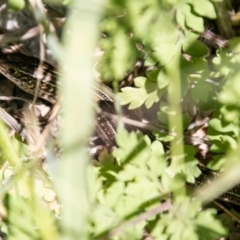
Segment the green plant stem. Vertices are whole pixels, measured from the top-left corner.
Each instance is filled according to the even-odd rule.
[[[64,29],[63,44],[64,42],[65,59],[60,59],[61,82],[62,80],[60,91],[61,101],[63,105],[63,122],[60,143],[66,151],[63,154],[62,161],[56,164],[53,182],[54,181],[62,207],[61,216],[61,226],[62,234],[61,239],[82,239],[80,240],[88,239],[87,232],[87,222],[90,212],[90,205],[88,195],[86,169],[89,163],[89,157],[87,151],[87,143],[89,138],[92,133],[92,128],[94,125],[94,112],[91,104],[94,100],[90,90],[94,84],[92,72],[93,66],[93,54],[96,46],[96,42],[98,35],[98,24],[101,11],[101,2],[97,1],[82,1],[76,0],[71,2],[69,16]]]
[[[169,129],[175,131],[173,132],[177,135],[171,143],[171,156],[173,161],[171,163],[173,167],[179,165],[183,164],[184,159],[183,158],[184,151],[183,148],[183,131],[182,127],[183,125],[181,115],[181,104],[180,106],[181,98],[181,89],[180,66],[180,52],[179,50],[179,54],[176,54],[171,62],[165,66],[167,75],[169,79],[170,84],[168,88],[168,98],[170,107],[169,120]]]

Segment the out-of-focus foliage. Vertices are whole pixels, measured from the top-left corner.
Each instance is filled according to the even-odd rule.
[[[56,199],[56,194],[50,182],[46,171],[39,164],[41,159],[31,159],[28,153],[26,146],[17,142],[10,141],[9,146],[4,149],[5,155],[1,156],[2,162],[6,162],[1,167],[1,189],[0,194],[1,198],[4,198],[1,208],[1,216],[5,219],[1,223],[1,233],[7,232],[7,239],[56,239],[58,235],[57,230],[57,220],[54,216],[59,216],[59,205]],[[17,165],[13,165],[14,154],[17,154],[19,161]],[[6,134],[6,130],[2,129],[2,135]],[[6,158],[9,161],[5,161]],[[8,142],[6,139],[5,143]],[[1,123],[1,128],[3,127]]]
[[[22,10],[25,6],[25,1],[23,0],[9,0],[8,2],[7,0],[9,11],[15,11]]]
[[[229,49],[218,49],[213,59],[206,58],[210,51],[203,42],[199,41],[200,34],[204,31],[204,19],[216,19],[216,13],[212,2],[208,0],[129,0],[109,0],[105,5],[103,15],[99,25],[100,34],[98,46],[104,53],[97,63],[97,66],[103,80],[118,82],[128,75],[139,62],[150,69],[132,80],[130,85],[122,89],[118,96],[122,105],[129,104],[130,110],[143,106],[149,109],[156,105],[159,130],[154,131],[155,141],[140,132],[128,132],[122,128],[118,129],[116,136],[117,147],[111,154],[106,151],[102,152],[98,160],[93,162],[87,169],[89,188],[89,201],[91,205],[91,215],[88,220],[88,229],[89,239],[112,239],[116,240],[141,239],[148,233],[156,240],[203,239],[210,240],[227,235],[227,231],[222,225],[214,209],[202,209],[202,202],[193,198],[191,190],[185,185],[195,183],[201,172],[198,156],[200,144],[186,144],[186,137],[190,137],[196,118],[197,113],[204,113],[211,117],[206,134],[210,143],[208,147],[213,156],[206,166],[214,170],[226,170],[227,153],[239,149],[240,111],[239,58],[239,39],[230,40]],[[1,231],[6,233],[10,239],[57,239],[62,236],[60,206],[64,208],[56,199],[54,187],[50,180],[54,175],[52,169],[55,165],[51,162],[50,168],[43,170],[38,161],[22,161],[29,158],[29,154],[25,149],[10,147],[16,145],[1,140],[1,183],[3,187],[0,192],[3,202],[0,209],[3,219],[1,223]],[[176,91],[181,97],[176,96],[176,101],[179,106],[181,114],[177,115],[173,105],[167,100],[175,83],[182,87]],[[182,154],[173,153],[172,140],[183,145]],[[175,134],[175,126],[181,118],[184,132]],[[169,201],[168,209],[154,213],[154,209]],[[175,69],[181,79],[171,79],[169,69]],[[74,199],[75,192],[72,192],[72,206],[81,207]],[[20,4],[15,7],[11,0],[11,8],[21,8]],[[171,120],[170,116],[175,116],[175,121]]]
[[[220,223],[214,217],[217,213],[211,209],[204,212],[199,211],[201,206],[200,202],[190,200],[188,197],[178,193],[179,186],[184,184],[185,177],[190,182],[194,182],[194,179],[199,176],[200,172],[197,166],[197,161],[193,156],[195,151],[192,147],[187,147],[186,152],[186,163],[183,167],[182,174],[171,176],[172,169],[167,163],[164,149],[162,144],[158,140],[151,143],[148,138],[139,133],[127,133],[126,130],[119,130],[117,137],[117,142],[119,147],[113,154],[117,160],[118,164],[109,161],[101,162],[91,170],[98,173],[97,185],[95,185],[98,193],[95,195],[97,204],[92,217],[93,226],[92,231],[93,235],[101,236],[109,230],[117,223],[131,219],[140,214],[149,211],[155,207],[161,205],[160,201],[165,199],[170,193],[176,192],[176,198],[169,213],[154,216],[128,228],[120,233],[122,234],[111,239],[130,239],[139,239],[146,228],[151,230],[153,237],[157,239],[169,239],[183,239],[187,238],[194,239],[198,239],[199,235],[205,239],[211,239],[217,236],[226,234]],[[126,147],[126,141],[131,144]],[[213,227],[208,227],[211,221]]]

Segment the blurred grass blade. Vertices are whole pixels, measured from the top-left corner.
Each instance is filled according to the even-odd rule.
[[[0,148],[4,158],[9,162],[9,164],[13,166],[20,165],[20,160],[17,153],[13,147],[14,146],[12,142],[10,141],[10,137],[8,132],[7,132],[5,127],[3,123],[0,120]]]

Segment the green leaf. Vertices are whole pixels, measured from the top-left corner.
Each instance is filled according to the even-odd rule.
[[[181,239],[199,239],[199,236],[197,234],[195,220],[201,206],[199,202],[195,201],[190,201],[188,198],[184,197],[180,197],[182,198],[177,198],[169,212],[161,216],[161,219],[155,224],[155,228],[153,232],[155,235],[157,231],[157,229],[159,229],[159,233],[161,236],[161,232],[167,233],[169,237],[168,239],[172,239],[176,240]]]
[[[154,132],[154,136],[157,138],[155,139],[163,142],[169,142],[173,140],[174,138],[175,137],[167,134],[166,134],[158,132]]]
[[[89,228],[92,228],[91,231],[94,235],[96,235],[110,228],[108,227],[116,224],[116,221],[117,223],[119,219],[116,213],[107,205],[101,204],[103,203],[98,203],[97,205],[92,212],[92,219],[91,219],[94,226],[93,226],[90,224]]]
[[[174,176],[170,176],[173,174],[164,172],[162,175],[162,178],[161,178],[164,191],[167,191],[172,192],[170,191],[175,191],[182,188],[183,187],[185,183],[185,179],[183,175],[181,174],[177,174]],[[168,172],[170,172],[169,170]]]
[[[201,42],[197,40],[195,41],[190,44],[186,41],[184,42],[183,47],[183,51],[189,55],[195,57],[203,57],[207,55],[209,50],[208,49],[205,44],[204,44]]]
[[[189,28],[195,31],[195,32],[202,33],[204,30],[204,23],[203,18],[198,16],[193,13],[189,4],[182,3],[184,4],[179,5],[181,6],[177,9],[177,11],[181,11],[184,15],[185,17],[185,25]],[[179,16],[179,19],[182,19],[182,17],[180,18]]]
[[[147,29],[149,25],[153,22],[157,23],[159,20],[160,16],[159,11],[161,11],[161,10],[155,1],[153,1],[149,4],[148,2],[144,1],[140,2],[136,0],[133,0],[128,2],[127,6],[129,17],[129,21],[131,24],[133,28],[136,35],[140,38],[147,38],[150,36],[146,36],[146,31],[145,33],[144,29]]]
[[[167,24],[166,23],[166,27],[164,23],[164,29],[160,29],[158,30],[162,33],[155,36],[154,35],[153,44],[153,50],[154,50],[153,54],[160,62],[162,66],[169,64],[171,64],[172,59],[178,54],[181,49],[181,40],[180,33],[176,28],[171,25]]]
[[[168,86],[169,82],[169,80],[166,76],[165,72],[164,71],[160,71],[157,77],[158,87],[160,89],[162,89]]]
[[[234,72],[230,73],[228,76],[228,80],[225,84],[222,92],[220,92],[219,96],[219,100],[221,103],[228,104],[234,104],[239,105],[240,91],[239,81],[240,75],[239,71],[236,71],[237,66],[233,66],[233,69],[231,70],[235,70]]]
[[[223,153],[227,152],[230,147],[232,150],[237,149],[237,140],[232,137],[228,135],[224,135],[220,134],[216,135],[211,135],[211,134],[210,130],[208,136],[209,140],[211,140],[212,144],[210,148],[210,151],[218,153]]]
[[[185,145],[184,148],[186,156],[185,157],[185,162],[181,169],[181,171],[186,177],[186,181],[190,183],[195,183],[195,178],[199,177],[201,173],[200,169],[198,167],[199,160],[194,157],[196,153],[196,149],[194,147]]]
[[[112,54],[112,66],[111,70],[113,75],[116,79],[122,79],[130,66],[132,65],[134,58],[134,54],[135,56],[133,49],[134,49],[131,43],[125,33],[119,31],[119,33],[114,35],[113,39],[114,45],[114,51]]]
[[[160,111],[157,112],[157,116],[159,121],[164,125],[168,126],[168,115],[173,113],[171,111],[169,108],[169,104],[167,102],[161,101],[160,104],[159,109],[160,107]],[[162,137],[164,138],[168,138],[172,139],[172,137],[170,135],[166,134],[164,134],[160,132],[161,133],[156,133],[159,138],[159,141]]]
[[[185,15],[182,11],[178,10],[176,12],[176,20],[180,27],[185,30],[186,29],[185,22]]]
[[[143,203],[145,203],[154,199],[158,198],[160,194],[159,187],[159,183],[151,181],[146,175],[140,179],[136,179],[135,181],[128,183],[126,187],[125,188],[125,194],[132,197],[133,198],[135,198],[135,202],[134,204],[136,207],[136,205],[140,206]],[[141,196],[142,197],[138,199],[139,196]]]
[[[220,170],[224,165],[226,162],[226,157],[225,159],[224,155],[221,154],[213,156],[211,161],[207,164],[207,168],[212,169],[210,170],[216,171]]]
[[[211,97],[211,95],[214,91],[214,89],[211,83],[207,82],[202,79],[199,79],[194,86],[191,91],[192,98],[197,101],[201,101],[205,102],[208,101],[209,94]]]
[[[221,120],[218,118],[212,118],[209,122],[209,126],[216,130],[217,131],[223,133],[234,133],[234,136],[238,136],[239,132],[239,127],[231,123],[223,121],[221,118]]]
[[[140,222],[136,224],[135,225],[128,228],[120,234],[120,240],[121,239],[125,239],[138,240],[142,238],[142,233],[144,230],[145,224],[143,220],[142,222]],[[119,238],[115,238],[118,239],[119,239]]]
[[[181,65],[182,74],[185,76],[191,77],[192,76],[196,76],[196,74],[201,74],[206,73],[207,75],[208,71],[208,63],[206,59],[202,58],[197,58],[193,57],[192,56],[191,61],[187,61],[183,59],[182,58]]]
[[[125,74],[129,69],[133,67],[135,61],[137,56],[136,57],[137,52],[136,50],[134,41],[130,38],[129,38],[125,28],[121,25],[124,24],[120,21],[125,21],[124,19],[120,19],[116,18],[115,20],[107,18],[102,22],[102,32],[106,32],[110,37],[106,38],[102,38],[100,41],[100,47],[105,52],[99,63],[97,67],[101,73],[104,80],[108,80],[113,79],[120,80],[124,78]]]
[[[211,1],[207,0],[197,0],[199,1],[192,0],[188,0],[188,2],[193,8],[195,13],[196,12],[199,16],[203,16],[211,19],[215,19],[217,16],[215,10],[215,9]]]
[[[150,141],[148,137],[139,132],[134,132],[128,133],[127,130],[123,129],[124,128],[119,128],[116,137],[116,141],[119,148],[114,151],[113,154],[116,159],[121,163],[127,163],[130,161],[133,163],[137,164],[138,166],[144,164],[147,160],[150,154],[149,145],[150,147]]]
[[[203,239],[207,240],[211,240],[215,238],[222,237],[227,235],[227,231],[217,219],[216,221],[216,210],[210,209],[206,210],[208,211],[203,211],[199,213],[196,219],[197,231],[202,237]]]
[[[222,141],[228,145],[228,148],[232,148],[230,149],[235,150],[238,148],[238,142],[235,138],[234,140],[234,137],[227,135],[222,135],[221,137]]]
[[[232,53],[236,53],[240,51],[240,38],[238,37],[234,37],[234,38],[229,40],[229,49],[231,49]],[[237,56],[238,54],[235,56],[239,58],[239,56]]]
[[[118,94],[120,101],[122,105],[129,104],[130,102],[129,109],[134,109],[139,107],[143,104],[145,103],[146,108],[150,108],[154,103],[159,101],[161,97],[166,90],[159,90],[158,88],[158,84],[155,82],[153,82],[144,77],[136,77],[134,81],[137,88],[128,87],[122,88],[122,92]]]
[[[106,190],[105,196],[105,200],[107,204],[111,207],[114,207],[119,200],[123,193],[125,188],[125,184],[123,182],[119,181],[112,183],[111,186],[111,187]]]
[[[157,80],[158,74],[159,76],[160,69],[155,70],[151,71],[150,71],[146,73],[147,77],[147,79],[151,81],[152,82],[156,82]],[[137,82],[134,83],[137,85]]]
[[[157,178],[160,177],[166,167],[166,158],[164,149],[162,143],[158,141],[154,141],[151,146],[151,156],[148,162],[147,161],[147,165],[150,171],[153,175],[153,176]]]
[[[25,6],[25,1],[23,0],[9,0],[7,1],[8,5],[8,8],[10,12],[13,12],[22,10]]]
[[[222,49],[218,50],[216,55],[213,59],[212,61],[217,71],[218,69],[218,75],[221,76],[228,76],[229,73],[234,69],[235,65],[235,61],[233,53],[231,51],[221,50]]]

